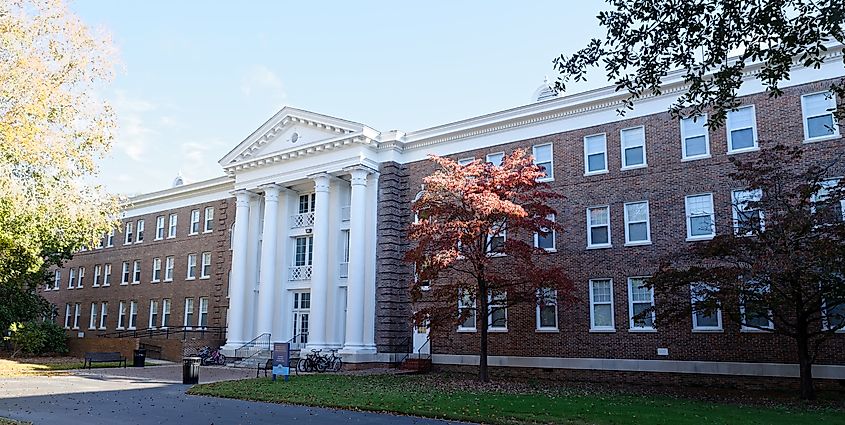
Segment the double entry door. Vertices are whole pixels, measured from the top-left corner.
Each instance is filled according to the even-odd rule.
[[[308,334],[310,307],[310,291],[297,291],[293,293],[293,306],[292,313],[293,335],[291,349],[303,349],[308,341]]]

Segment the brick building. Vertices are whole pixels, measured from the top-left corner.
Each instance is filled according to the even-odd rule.
[[[58,320],[81,332],[98,319],[90,311],[108,301],[108,319],[102,331],[111,331],[125,323],[116,318],[122,301],[135,328],[161,327],[164,299],[170,300],[171,326],[227,326],[225,350],[232,351],[261,334],[299,346],[341,348],[345,361],[356,363],[390,363],[412,350],[431,350],[434,364],[459,366],[477,363],[478,314],[452,331],[429,336],[425,329],[411,329],[408,287],[414,272],[402,259],[408,243],[403,232],[412,219],[409,206],[432,169],[427,154],[449,155],[459,160],[484,159],[494,162],[516,147],[528,148],[549,172],[548,182],[565,196],[555,218],[565,230],[540,242],[575,280],[577,303],[566,306],[511,308],[491,334],[491,365],[549,370],[576,376],[654,373],[687,375],[797,377],[793,343],[766,332],[753,331],[720,315],[696,316],[663,329],[631,320],[631,313],[661,301],[638,286],[667,254],[733,228],[732,200],[755,195],[730,182],[730,156],[753,156],[761,147],[778,142],[806,146],[808,162],[824,161],[842,153],[845,146],[829,110],[837,100],[825,95],[831,81],[842,76],[842,48],[834,48],[820,69],[795,68],[779,99],[766,96],[750,70],[740,91],[742,106],[730,113],[724,128],[707,130],[704,118],[676,121],[665,111],[684,88],[679,73],[668,79],[661,94],[640,99],[624,117],[616,113],[625,95],[610,87],[557,98],[540,89],[532,104],[413,132],[379,132],[363,124],[286,107],[253,132],[220,161],[226,177],[135,197],[126,209],[123,232],[115,234],[114,246],[82,252],[57,272],[58,286],[43,293],[60,308]],[[819,378],[845,379],[844,334],[825,347],[814,374]],[[112,288],[94,287],[96,268],[112,265]],[[173,257],[173,282],[154,283],[159,260],[164,274]],[[168,236],[170,215],[177,214],[176,238],[157,238],[161,221]],[[124,262],[131,282],[121,286]],[[139,220],[143,220],[144,241],[138,242]],[[455,298],[455,308],[474,308]],[[140,261],[140,278],[135,279],[135,261]],[[192,317],[184,312],[193,303]],[[131,230],[135,239],[125,244]]]

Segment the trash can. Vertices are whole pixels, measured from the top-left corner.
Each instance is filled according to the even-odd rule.
[[[133,351],[133,367],[145,367],[146,350],[147,349],[138,349]]]
[[[199,374],[201,359],[200,357],[184,357],[183,360],[183,384],[198,384],[199,378]]]

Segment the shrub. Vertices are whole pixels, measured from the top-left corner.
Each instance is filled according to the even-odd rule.
[[[67,338],[64,329],[60,326],[52,322],[46,321],[31,321],[21,324],[13,324],[11,328],[12,332],[11,337],[11,341],[14,346],[14,351],[13,356],[19,353],[24,353],[30,355],[65,354],[68,352],[67,343]]]

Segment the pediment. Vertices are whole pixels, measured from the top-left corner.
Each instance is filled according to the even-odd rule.
[[[285,107],[260,127],[218,162],[223,166],[249,160],[256,157],[272,153],[295,149],[356,133],[361,133],[366,126],[358,123],[295,108]]]

